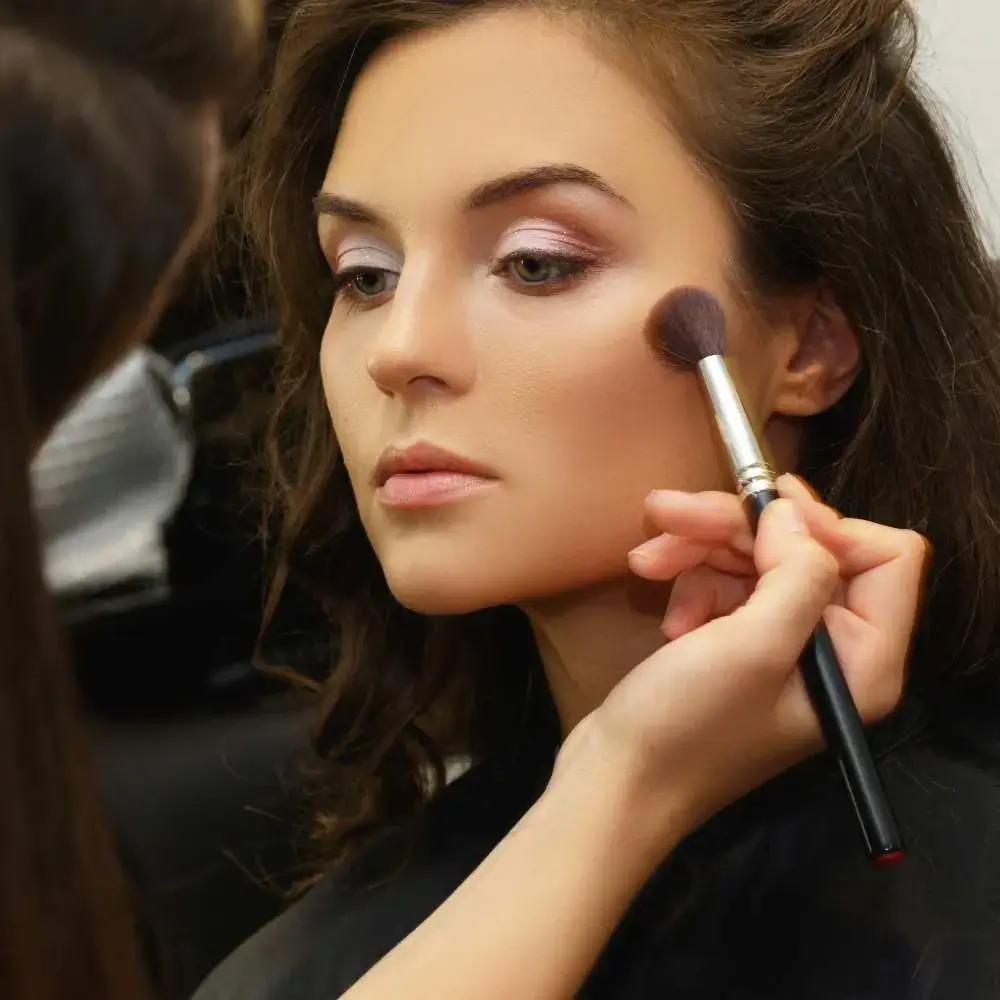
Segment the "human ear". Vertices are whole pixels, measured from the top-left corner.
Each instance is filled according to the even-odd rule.
[[[792,336],[787,358],[775,381],[771,409],[774,416],[807,417],[823,412],[836,404],[847,392],[857,376],[861,361],[861,352],[857,335],[829,287],[821,284],[797,302],[789,317]]]

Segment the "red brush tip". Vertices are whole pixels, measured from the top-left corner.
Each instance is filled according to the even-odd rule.
[[[872,860],[877,867],[884,868],[892,867],[902,862],[905,858],[905,853],[901,850],[896,849],[875,856]]]

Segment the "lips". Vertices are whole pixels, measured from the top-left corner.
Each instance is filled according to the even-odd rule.
[[[377,463],[374,475],[375,488],[382,488],[395,476],[416,476],[421,474],[448,473],[492,481],[498,477],[495,472],[482,464],[471,461],[428,442],[419,442],[402,449],[391,446],[384,452]]]

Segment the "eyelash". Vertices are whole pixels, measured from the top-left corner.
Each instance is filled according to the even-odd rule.
[[[519,286],[529,294],[541,294],[552,293],[566,289],[595,268],[598,262],[594,257],[568,253],[519,251],[507,255],[496,262],[491,271],[493,275],[503,277],[516,262],[529,259],[559,266],[566,269],[567,273],[557,281],[539,286],[534,292],[530,283],[524,283]]]
[[[524,294],[535,295],[554,294],[570,287],[600,264],[594,257],[554,252],[535,253],[524,251],[516,251],[495,262],[490,271],[493,276],[504,277]],[[374,307],[388,292],[371,295],[366,295],[357,289],[358,278],[397,273],[384,269],[369,267],[352,267],[333,274],[333,293],[335,302],[343,299],[349,308]],[[516,263],[531,260],[562,268],[566,273],[556,281],[540,283],[534,289],[530,282],[518,282],[509,276],[510,270]]]
[[[350,307],[360,307],[371,304],[381,297],[380,295],[366,296],[358,290],[355,284],[360,277],[395,273],[385,269],[357,266],[334,273],[332,280],[333,297],[335,302],[343,299]]]

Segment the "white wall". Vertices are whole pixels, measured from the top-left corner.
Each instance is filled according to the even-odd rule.
[[[1000,0],[915,0],[922,19],[922,49],[918,69],[923,80],[936,96],[950,126],[955,147],[964,165],[968,182],[974,194],[989,237],[994,247],[1000,249]]]

